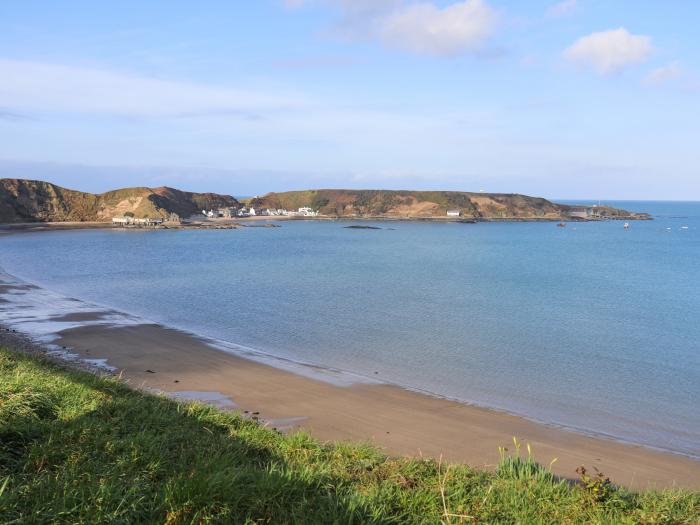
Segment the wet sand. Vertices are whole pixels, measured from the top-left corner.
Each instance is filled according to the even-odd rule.
[[[530,443],[539,462],[546,465],[555,457],[554,472],[563,477],[574,477],[577,466],[597,467],[616,483],[636,488],[681,486],[700,490],[700,462],[686,457],[551,427],[508,414],[417,393],[396,386],[370,382],[338,382],[338,376],[322,373],[326,380],[317,379],[319,370],[297,367],[298,374],[216,349],[212,341],[155,324],[146,324],[138,318],[58,295],[0,272],[0,312],[5,320],[20,333],[0,331],[0,343],[31,352],[64,347],[73,365],[92,371],[106,371],[112,366],[135,387],[160,390],[183,398],[208,400],[221,407],[256,413],[270,426],[282,430],[304,428],[321,440],[370,441],[392,455],[420,455],[462,462],[478,467],[492,468],[498,463],[498,446],[512,447],[512,437]],[[42,341],[32,345],[21,333],[26,328]]]
[[[574,477],[577,466],[597,467],[617,483],[635,488],[682,486],[700,490],[700,462],[685,457],[580,434],[532,422],[516,416],[433,397],[385,384],[356,384],[347,388],[306,377],[239,357],[213,348],[204,340],[186,333],[156,325],[143,325],[112,327],[98,325],[73,328],[61,332],[57,343],[86,358],[107,359],[133,386],[158,389],[167,392],[217,392],[229,398],[241,411],[258,412],[268,425],[282,429],[294,427],[307,429],[320,440],[370,441],[393,455],[421,455],[468,463],[473,466],[492,468],[498,462],[498,446],[512,447],[512,436],[530,444],[539,463],[547,464],[556,457],[553,472],[564,477]]]
[[[41,222],[19,223],[4,223],[0,224],[0,235],[8,234],[34,232],[39,231],[55,231],[64,230],[87,229],[108,229],[112,228],[111,223],[102,221],[103,222]]]

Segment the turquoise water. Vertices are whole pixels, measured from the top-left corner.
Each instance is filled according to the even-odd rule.
[[[282,228],[198,231],[71,231],[15,235],[0,238],[0,264],[7,272],[67,295],[128,311],[160,322],[302,362],[343,369],[444,396],[519,414],[541,421],[700,457],[700,203],[626,203],[625,208],[654,213],[655,221],[636,222],[626,231],[620,222],[570,224],[564,229],[549,223],[440,224],[404,222],[372,223],[383,230],[346,230],[347,222],[305,221],[281,223]]]

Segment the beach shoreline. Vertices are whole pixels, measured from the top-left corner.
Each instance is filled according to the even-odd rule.
[[[117,312],[102,310],[83,303],[77,312],[56,302],[56,309],[45,314],[43,337],[32,336],[35,344],[15,345],[69,360],[90,370],[118,373],[134,387],[167,393],[176,397],[228,400],[226,404],[279,430],[304,429],[323,441],[370,441],[392,455],[441,457],[477,467],[492,468],[498,463],[498,446],[512,447],[512,437],[531,444],[537,460],[545,465],[557,457],[552,469],[559,476],[573,478],[578,466],[597,467],[616,483],[636,489],[673,487],[700,488],[700,462],[692,458],[554,427],[506,413],[429,395],[389,384],[360,379],[344,384],[329,378],[278,367],[217,348],[215,341]],[[13,301],[23,294],[50,293],[34,285],[13,279],[0,280],[0,306],[5,314],[13,309]],[[20,332],[4,332],[4,337],[17,338],[27,320],[35,328],[43,325],[40,316],[33,317],[25,308],[14,324],[4,315],[4,325]],[[44,303],[53,301],[50,296],[41,298]]]
[[[202,229],[215,229],[222,226],[229,227],[237,226],[244,227],[248,223],[302,221],[347,222],[385,222],[389,223],[404,222],[418,222],[452,224],[509,223],[558,223],[565,222],[576,223],[618,221],[635,221],[652,220],[651,218],[631,217],[612,217],[601,219],[584,219],[541,217],[491,217],[487,218],[428,216],[319,216],[310,217],[301,216],[249,216],[229,219],[219,218],[215,219],[201,218],[179,225],[166,225],[147,229],[169,229],[173,230]],[[125,230],[107,221],[86,221],[82,222],[36,222],[14,223],[0,223],[0,236],[17,233],[95,229],[100,230],[106,229]],[[127,229],[143,229],[143,228],[125,228]]]

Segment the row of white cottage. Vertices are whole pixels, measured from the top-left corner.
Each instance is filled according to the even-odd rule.
[[[117,226],[126,227],[130,226],[137,227],[155,227],[165,224],[163,223],[174,224],[180,224],[181,220],[177,214],[171,213],[167,219],[159,218],[138,218],[128,215],[112,217],[112,225]]]
[[[256,216],[289,216],[312,217],[318,216],[319,212],[307,207],[302,207],[295,211],[280,209],[264,209],[251,207],[249,208],[223,208],[216,210],[202,210],[202,214],[210,218],[230,218]]]
[[[126,226],[145,227],[152,227],[159,226],[163,224],[164,220],[160,218],[136,218],[128,216],[122,216],[118,217],[112,217],[112,225],[126,227]]]

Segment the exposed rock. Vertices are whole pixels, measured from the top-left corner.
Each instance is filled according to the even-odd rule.
[[[193,193],[165,187],[151,189],[143,187],[122,189],[99,194],[94,194],[71,190],[45,182],[20,179],[0,179],[0,222],[7,223],[30,222],[61,222],[110,221],[112,217],[130,213],[136,217],[160,218],[167,219],[174,213],[181,217],[187,217],[207,209],[238,206],[238,201],[230,196],[207,193]]]
[[[270,193],[262,197],[251,199],[250,206],[277,209],[294,209],[309,207],[328,217],[359,218],[387,218],[440,219],[467,222],[478,220],[558,220],[572,218],[577,207],[554,203],[542,198],[516,194],[497,194],[448,191],[343,190],[313,190]],[[642,215],[607,207],[599,207],[605,218],[649,218]],[[460,213],[448,217],[447,210]]]

